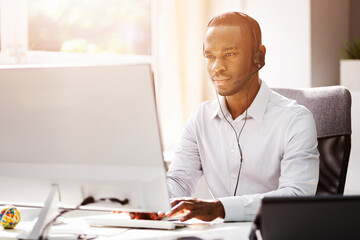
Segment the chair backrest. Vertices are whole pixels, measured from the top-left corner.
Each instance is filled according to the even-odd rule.
[[[347,171],[351,146],[351,97],[350,93],[345,87],[339,86],[331,86],[329,87],[324,87],[297,89],[289,89],[277,88],[273,90],[290,99],[293,99],[310,110],[314,117],[316,125],[318,138],[318,148],[320,155],[320,173],[318,186],[316,194],[343,194],[344,190]]]

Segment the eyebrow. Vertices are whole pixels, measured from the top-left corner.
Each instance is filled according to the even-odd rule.
[[[221,50],[223,52],[233,50],[238,50],[238,47],[228,47]],[[207,50],[202,53],[206,54],[211,54],[211,51]]]
[[[229,48],[225,48],[221,51],[237,50],[239,48],[237,47],[227,47]]]

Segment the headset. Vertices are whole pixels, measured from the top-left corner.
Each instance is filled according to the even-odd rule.
[[[256,52],[254,53],[253,60],[254,65],[258,66],[257,67],[257,69],[256,69],[246,76],[234,82],[233,84],[236,85],[240,84],[242,82],[247,80],[259,71],[265,64],[265,53],[258,49],[258,48],[260,45],[257,37],[252,23],[249,16],[245,14],[240,13],[242,16],[246,18],[249,23],[254,38],[256,43]]]
[[[246,76],[234,82],[233,84],[236,85],[240,84],[240,83],[248,80],[249,79],[261,69],[265,64],[265,56],[264,52],[261,51],[257,48],[260,46],[252,23],[249,16],[245,14],[240,13],[242,16],[246,18],[250,25],[253,35],[254,38],[256,42],[256,49],[253,58],[253,62],[257,67],[256,69]],[[244,123],[239,132],[238,134],[236,130],[229,120],[226,118],[222,108],[220,102],[218,95],[218,93],[215,88],[217,100],[222,114],[227,123],[230,125],[233,130],[234,131],[238,147],[240,156],[240,165],[237,176],[237,180],[233,195],[236,196],[237,191],[238,187],[241,170],[243,161],[242,151],[240,143],[240,136],[246,124],[247,120],[247,115],[248,109],[246,109]],[[248,93],[247,95],[247,106],[248,104]]]

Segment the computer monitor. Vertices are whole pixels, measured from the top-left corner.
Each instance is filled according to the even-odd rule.
[[[131,65],[75,66],[0,66],[0,202],[33,204],[43,203],[49,194],[52,184],[58,184],[62,205],[78,205],[85,197],[92,196],[96,199],[107,197],[130,200],[126,206],[117,205],[109,206],[129,211],[153,212],[165,211],[170,208],[160,134],[156,110],[152,73],[150,64],[133,64]]]

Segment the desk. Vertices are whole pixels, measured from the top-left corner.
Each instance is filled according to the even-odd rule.
[[[210,225],[198,223],[185,228],[181,228],[174,230],[163,230],[141,229],[117,228],[109,228],[91,227],[84,221],[83,217],[75,216],[77,217],[70,217],[66,218],[67,225],[56,226],[52,227],[52,233],[82,233],[90,235],[94,234],[99,236],[97,240],[127,239],[125,240],[144,239],[175,240],[175,239],[182,240],[198,240],[203,239],[210,240],[221,240],[219,239],[230,240],[234,239],[241,240],[248,240],[248,236],[250,231],[251,226],[251,222],[223,223],[218,223]],[[16,239],[16,236],[24,232],[29,232],[35,222],[26,217],[12,230],[0,230],[0,239]]]

